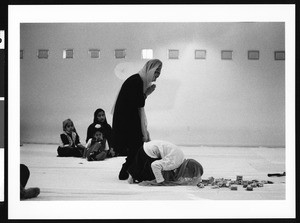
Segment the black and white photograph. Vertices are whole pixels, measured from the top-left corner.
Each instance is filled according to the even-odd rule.
[[[293,218],[295,214],[295,94],[295,5],[275,5],[157,5],[13,5],[9,6],[8,102],[8,189],[8,219],[158,219],[263,218]]]

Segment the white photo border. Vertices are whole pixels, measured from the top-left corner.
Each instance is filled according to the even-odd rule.
[[[8,175],[8,219],[87,219],[145,219],[179,219],[186,218],[191,219],[258,218],[295,218],[295,103],[295,5],[291,4],[278,5],[274,4],[264,4],[262,5],[44,5],[8,5],[8,12],[8,88]],[[40,201],[20,202],[19,195],[20,131],[20,23],[51,23],[62,22],[66,23],[89,22],[174,22],[285,22],[286,60],[285,59],[286,79],[286,160],[286,200],[238,201],[204,200],[190,201],[68,201]],[[88,217],[85,211],[73,211],[78,210],[85,206],[90,208]],[[122,207],[116,212],[115,207]],[[138,210],[133,213],[127,210]],[[163,210],[158,212],[154,210]]]

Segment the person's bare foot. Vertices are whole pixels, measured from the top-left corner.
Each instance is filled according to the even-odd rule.
[[[129,176],[127,180],[129,184],[133,184],[134,182],[134,180],[130,174],[129,175]]]

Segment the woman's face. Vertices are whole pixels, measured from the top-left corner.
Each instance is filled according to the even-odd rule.
[[[103,123],[105,121],[106,117],[104,112],[102,111],[100,111],[97,115],[97,120],[101,123]]]
[[[162,66],[159,66],[154,73],[153,80],[151,81],[155,82],[158,77],[160,76],[160,71],[161,73]]]

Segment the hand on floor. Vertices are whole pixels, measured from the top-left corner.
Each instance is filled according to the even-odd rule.
[[[163,186],[164,184],[164,182],[158,183],[157,184],[156,180],[151,180],[153,181],[143,181],[138,184],[141,186]]]

